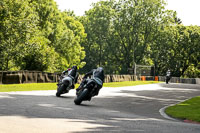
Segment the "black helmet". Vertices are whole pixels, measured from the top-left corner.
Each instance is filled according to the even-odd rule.
[[[99,67],[98,66],[97,71],[102,72],[104,71],[102,67]]]
[[[77,70],[77,66],[73,66],[72,69]]]

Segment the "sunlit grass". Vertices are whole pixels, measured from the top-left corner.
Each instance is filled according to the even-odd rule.
[[[56,84],[58,83],[28,83],[26,84],[14,84],[0,85],[0,92],[4,92],[19,91],[26,91],[43,90],[55,90],[57,89],[57,85]],[[103,87],[115,87],[132,86],[144,84],[147,84],[158,83],[158,81],[126,81],[124,82],[118,82],[104,83]],[[75,88],[77,88],[79,85],[80,84],[76,84]]]
[[[190,120],[198,122],[200,122],[200,96],[196,97],[195,97],[191,99],[185,101],[179,104],[169,107],[166,109],[166,113],[170,116],[172,116],[172,117],[184,120],[187,119],[185,120]]]
[[[120,87],[129,86],[133,86],[147,84],[160,83],[157,81],[127,81],[123,82],[116,82],[104,83],[104,85],[102,86],[107,87]]]
[[[42,90],[55,90],[57,88],[56,83],[27,83],[25,84],[14,84],[0,85],[0,92],[4,92],[17,91],[27,91]]]

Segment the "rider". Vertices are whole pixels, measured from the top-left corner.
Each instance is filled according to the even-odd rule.
[[[72,84],[72,88],[73,90],[75,86],[73,85],[77,83],[78,79],[78,75],[79,75],[77,70],[77,66],[73,66],[72,68],[69,68],[61,73],[64,75],[67,73],[69,74],[67,74],[71,79],[72,77],[73,83]]]
[[[169,81],[171,77],[171,73],[169,69],[168,70],[166,73],[166,82],[168,85],[168,81]]]
[[[92,69],[90,72],[86,73],[84,77],[83,76],[83,80],[79,87],[76,89],[77,94],[81,88],[82,89],[85,84],[89,82],[89,83],[93,83],[97,86],[96,89],[95,95],[98,95],[100,89],[102,88],[104,80],[104,71],[102,67],[98,67],[97,69]],[[90,82],[87,80],[86,80],[88,76],[91,76],[92,75],[91,79],[93,79],[91,80],[95,82]]]

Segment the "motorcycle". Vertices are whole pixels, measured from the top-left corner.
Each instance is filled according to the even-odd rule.
[[[95,97],[93,96],[97,95],[97,91],[96,88],[97,90],[97,85],[93,79],[84,79],[87,81],[82,81],[87,83],[85,84],[84,84],[82,88],[78,91],[76,95],[77,95],[74,101],[74,102],[76,105],[80,105],[82,102],[83,101],[90,101],[92,97]]]
[[[171,73],[169,69],[166,74],[166,84],[168,84],[168,82],[169,82],[171,78]]]
[[[74,88],[73,80],[72,77],[71,77],[67,75],[62,74],[60,77],[60,79],[57,85],[57,89],[56,96],[59,97],[60,97],[61,94],[64,94],[70,92],[68,91]]]
[[[172,78],[170,76],[166,76],[166,83],[167,85],[170,80]]]

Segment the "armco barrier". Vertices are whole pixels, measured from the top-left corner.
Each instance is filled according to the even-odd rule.
[[[184,78],[176,77],[172,77],[169,82],[174,83],[180,83],[193,84],[200,84],[200,78]],[[159,76],[159,81],[164,81],[165,82],[166,77],[164,76]]]
[[[59,75],[57,74],[52,73],[48,73],[37,71],[1,71],[0,74],[0,84],[12,84],[29,83],[43,83],[54,82],[58,82],[58,79]]]
[[[29,83],[43,83],[54,82],[58,82],[60,73],[51,73],[36,71],[0,71],[0,84],[12,84]],[[105,75],[105,79],[104,82],[115,82],[130,81],[139,80],[139,77],[131,75]],[[78,82],[79,83],[81,82],[83,75],[79,75]]]
[[[11,84],[30,83],[45,83],[54,82],[58,82],[60,73],[51,73],[36,71],[0,71],[0,84]],[[117,82],[128,81],[132,81],[144,79],[147,81],[151,80],[161,81],[165,81],[165,76],[157,76],[156,78],[153,76],[146,76],[140,77],[142,76],[124,75],[105,75],[105,79],[104,82]],[[181,83],[196,84],[200,84],[200,79],[198,78],[190,78],[186,79],[178,77],[172,77],[170,81],[170,82],[175,83]],[[79,75],[78,82],[79,83],[81,82],[83,75]]]
[[[196,82],[196,84],[200,84],[200,78],[195,78]]]
[[[0,84],[2,84],[3,72],[0,72]]]

